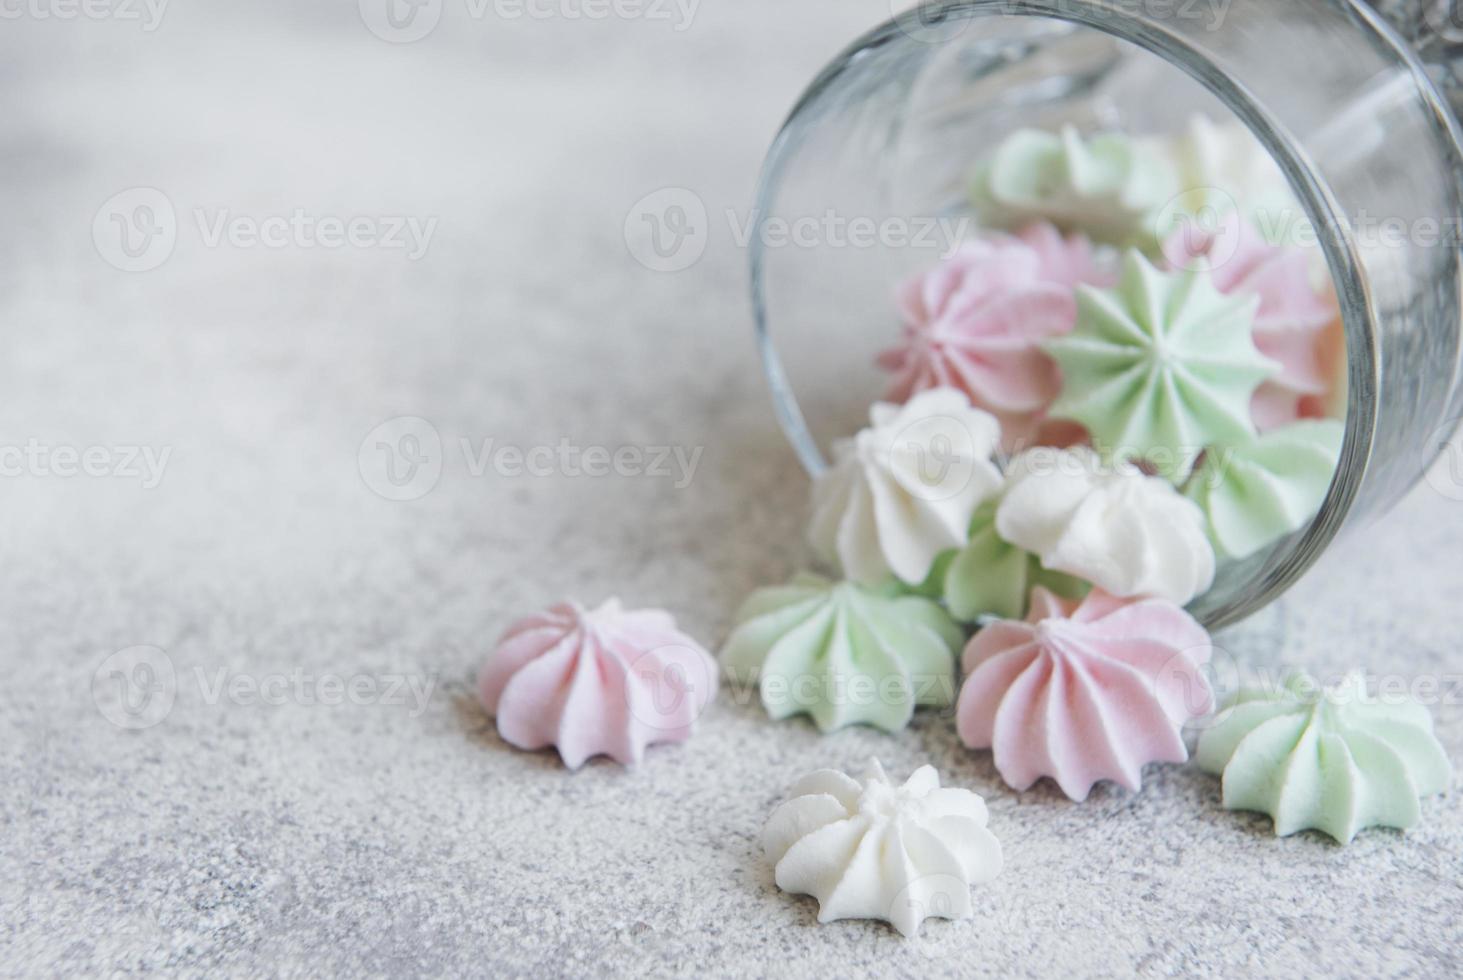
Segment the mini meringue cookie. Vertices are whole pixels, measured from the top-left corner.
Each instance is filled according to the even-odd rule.
[[[900,345],[880,354],[876,363],[894,374],[885,396],[890,402],[904,402],[919,391],[948,386],[966,393],[973,405],[997,416],[1007,449],[1017,442],[1030,443],[1043,412],[1057,394],[1061,383],[1055,362],[1040,349],[1039,342],[1071,331],[1076,313],[1071,284],[1060,280],[1085,273],[1092,262],[1076,238],[1069,242],[1049,226],[1050,238],[1035,228],[1030,233],[1042,252],[1019,239],[996,237],[969,242],[929,272],[907,281],[899,292],[903,334]]]
[[[1072,800],[1084,800],[1097,780],[1110,779],[1133,791],[1140,789],[1142,767],[1149,762],[1182,762],[1188,757],[1181,730],[1185,723],[1212,710],[1212,695],[1201,668],[1211,657],[1210,639],[1202,627],[1178,606],[1158,598],[1124,602],[1097,590],[1080,603],[1066,602],[1038,587],[1032,595],[1032,609],[1025,622],[1001,621],[978,632],[963,654],[967,675],[956,710],[959,737],[971,748],[992,748],[1001,777],[1016,790],[1025,790],[1043,776],[1051,777]]]
[[[1041,280],[1072,288],[1080,284],[1109,287],[1116,283],[1117,278],[1111,257],[1117,254],[1113,249],[1103,249],[1101,255],[1084,233],[1077,232],[1066,234],[1049,222],[1038,221],[1027,225],[1016,233],[1016,238],[1036,252],[1040,262]]]
[[[1214,286],[1225,295],[1259,297],[1252,335],[1258,351],[1280,368],[1255,391],[1250,410],[1260,432],[1268,431],[1305,416],[1308,401],[1325,401],[1333,385],[1332,352],[1328,347],[1336,335],[1327,328],[1337,322],[1340,307],[1328,278],[1320,287],[1312,281],[1311,256],[1300,246],[1279,247],[1268,244],[1254,226],[1232,211],[1209,233],[1196,228],[1179,229],[1164,244],[1164,256],[1170,267],[1193,268],[1204,259]]]
[[[508,743],[531,751],[554,745],[567,766],[576,770],[589,757],[604,753],[622,764],[639,763],[648,744],[689,739],[696,719],[717,691],[715,659],[694,640],[677,630],[671,614],[658,610],[625,611],[615,598],[590,611],[570,601],[512,623],[478,675],[479,700],[497,721],[498,732]]]
[[[1183,211],[1194,216],[1206,208],[1217,214],[1239,214],[1252,221],[1259,220],[1273,227],[1302,215],[1279,166],[1252,133],[1239,122],[1220,124],[1197,114],[1179,135],[1143,141],[1148,150],[1167,159],[1177,177]]]
[[[1239,448],[1212,449],[1183,492],[1197,503],[1206,515],[1209,534],[1219,553],[1232,558],[1246,558],[1307,524],[1317,513],[1332,482],[1344,436],[1343,423],[1333,420],[1310,420],[1295,423],[1261,436],[1256,442]]]
[[[1209,588],[1215,573],[1215,556],[1202,511],[1163,478],[1148,476],[1129,464],[1107,464],[1091,449],[1076,447],[1064,450],[1037,448],[1017,456],[1008,468],[1006,490],[996,513],[996,530],[1002,539],[1039,557],[1045,568],[1081,578],[1118,597],[1153,596],[1183,605]]]
[[[1000,873],[1003,862],[1000,844],[987,827],[987,809],[981,796],[960,788],[942,788],[934,767],[922,766],[900,787],[891,782],[877,760],[873,760],[861,782],[837,770],[817,770],[793,784],[787,800],[773,811],[760,835],[764,854],[774,866],[777,886],[790,893],[811,895],[818,900],[820,924],[843,919],[875,919],[889,922],[906,937],[916,935],[925,918],[959,919],[971,916],[970,886],[988,882]]]
[[[973,519],[967,544],[941,565],[940,592],[952,616],[963,622],[973,622],[985,616],[1015,620],[1025,615],[1033,586],[1042,585],[1065,597],[1081,598],[1089,587],[1081,580],[1043,568],[1037,557],[1005,541],[996,531],[995,520],[998,501],[988,501],[978,509]]]
[[[879,402],[871,410],[872,426],[835,446],[833,465],[814,482],[811,542],[821,558],[839,567],[847,577],[869,585],[882,584],[892,574],[907,583],[922,583],[939,553],[962,544],[974,509],[1001,485],[1001,476],[991,459],[1000,439],[999,425],[990,414],[971,407],[967,395],[953,388],[936,388],[917,394],[902,406]]]
[[[1420,820],[1419,798],[1446,790],[1453,774],[1427,709],[1415,702],[1389,703],[1368,697],[1364,677],[1356,672],[1326,692],[1306,674],[1291,676],[1281,689],[1245,688],[1200,739],[1195,758],[1205,771],[1221,775],[1224,808],[1259,811],[1271,815],[1277,837],[1307,829],[1318,829],[1346,844],[1361,830],[1374,825],[1406,829]]]
[[[954,701],[956,659],[965,634],[936,603],[917,596],[899,596],[807,574],[796,576],[787,586],[759,590],[746,600],[720,656],[724,674],[738,684],[757,679],[764,708],[777,720],[806,712],[824,733],[855,724],[867,724],[892,732],[906,727],[917,705],[947,706]]]
[[[1015,132],[1001,143],[988,163],[979,168],[972,185],[971,200],[983,220],[993,228],[1016,229],[1038,220],[1050,221],[1066,231],[1079,231],[1104,244],[1153,246],[1155,233],[1153,217],[1176,193],[1177,179],[1167,161],[1146,146],[1118,133],[1103,133],[1085,139],[1070,125],[1057,133],[1028,129]]]
[[[1057,360],[1063,375],[1063,391],[1051,408],[1051,415],[1081,421],[1108,458],[1143,458],[1170,479],[1182,480],[1201,449],[1211,445],[1249,442],[1257,433],[1250,413],[1251,398],[1261,382],[1277,372],[1278,366],[1258,353],[1251,335],[1258,298],[1221,296],[1202,269],[1162,273],[1134,250],[1126,255],[1120,285],[1113,291],[1077,288],[1078,321],[1071,335],[1046,342],[1045,349]]]

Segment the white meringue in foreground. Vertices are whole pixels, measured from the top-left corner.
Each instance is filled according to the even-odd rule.
[[[856,918],[886,920],[907,937],[917,933],[925,917],[956,919],[972,915],[969,886],[992,880],[1002,869],[1001,845],[987,827],[987,810],[982,797],[968,790],[941,787],[934,767],[922,766],[901,787],[892,783],[877,760],[872,760],[862,782],[836,770],[819,770],[802,778],[790,789],[790,798],[774,810],[762,831],[762,847],[775,868],[776,884],[785,891],[814,896],[820,902],[819,923]]]
[[[908,584],[922,582],[940,552],[963,545],[975,507],[998,490],[1002,479],[991,458],[1000,440],[1000,425],[992,415],[972,407],[964,392],[944,386],[919,393],[903,406],[880,402],[871,409],[872,426],[835,446],[833,466],[815,481],[811,542],[822,559],[836,565],[847,577],[868,585],[882,584],[891,573]]]
[[[1215,573],[1215,553],[1206,533],[1204,513],[1163,478],[1146,475],[1129,463],[1106,464],[1091,448],[1079,447],[1063,450],[1044,448],[1030,450],[1013,459],[1007,475],[1007,487],[996,517],[996,532],[1005,540],[1037,555],[1045,567],[1085,579],[1116,597],[1160,597],[1182,606],[1209,588]]]

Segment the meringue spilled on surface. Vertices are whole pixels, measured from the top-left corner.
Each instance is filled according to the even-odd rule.
[[[685,740],[691,736],[697,718],[715,695],[718,685],[716,661],[699,643],[677,629],[672,615],[660,610],[624,610],[617,599],[611,599],[591,611],[575,602],[565,602],[511,624],[478,675],[478,699],[495,719],[502,739],[526,751],[555,746],[566,766],[576,770],[591,756],[604,754],[627,766],[639,762],[650,744]]]
[[[1260,811],[1272,816],[1277,837],[1315,828],[1346,844],[1367,827],[1377,826],[1406,829],[1420,820],[1419,798],[1447,790],[1453,774],[1427,708],[1409,699],[1389,700],[1368,695],[1364,675],[1355,671],[1334,687],[1324,690],[1310,675],[1294,674],[1278,687],[1253,686],[1243,690],[1201,737],[1195,757],[1204,770],[1222,776],[1222,803],[1228,809]]]
[[[787,799],[772,812],[760,836],[765,856],[774,865],[776,885],[783,890],[817,898],[820,924],[842,919],[873,919],[889,922],[906,937],[915,935],[926,918],[960,919],[972,915],[970,887],[992,880],[1003,868],[1001,845],[987,827],[987,809],[982,797],[965,789],[941,787],[936,769],[927,765],[915,771],[902,786],[891,781],[877,760],[872,760],[861,781],[836,770],[818,770],[795,782]]]

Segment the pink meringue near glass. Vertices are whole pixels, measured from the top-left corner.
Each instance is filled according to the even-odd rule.
[[[1213,285],[1224,295],[1251,295],[1260,297],[1252,334],[1257,348],[1266,357],[1280,365],[1280,372],[1260,385],[1253,398],[1250,412],[1258,429],[1263,433],[1306,417],[1316,417],[1331,390],[1334,375],[1327,328],[1338,320],[1339,308],[1330,282],[1319,287],[1313,278],[1311,253],[1300,247],[1269,244],[1258,229],[1231,211],[1210,231],[1186,225],[1173,233],[1162,246],[1169,266],[1190,269],[1196,260],[1206,260]]]
[[[1134,792],[1140,788],[1142,767],[1149,762],[1185,762],[1188,753],[1180,731],[1186,723],[1211,711],[1214,698],[1202,669],[1211,657],[1210,639],[1203,627],[1179,606],[1162,599],[1121,600],[1098,590],[1080,602],[1064,600],[1040,586],[1032,591],[1031,611],[1025,621],[999,621],[978,632],[964,651],[965,680],[957,706],[958,733],[969,748],[993,748],[995,764],[1005,782],[1022,791],[1044,776],[1053,779],[1069,798],[1083,801],[1098,780],[1111,780]]]
[[[565,764],[575,770],[592,756],[604,754],[625,765],[639,763],[648,744],[686,740],[691,735],[696,720],[717,691],[717,665],[704,647],[677,629],[672,615],[660,610],[625,610],[615,598],[592,610],[568,601],[511,624],[478,675],[479,700],[496,719],[499,735],[510,744],[528,751],[555,746]]]
[[[885,399],[899,404],[930,388],[953,387],[966,394],[974,406],[989,412],[1000,421],[1005,449],[1031,443],[1062,382],[1055,362],[1040,349],[1040,342],[1072,331],[1076,315],[1073,277],[1091,274],[1090,248],[1083,240],[1062,238],[1056,230],[1029,229],[1030,241],[1003,236],[969,242],[933,270],[906,282],[898,294],[904,333],[900,345],[878,356],[878,364],[893,374]]]

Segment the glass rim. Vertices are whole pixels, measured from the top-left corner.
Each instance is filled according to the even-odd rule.
[[[912,33],[959,17],[967,20],[1019,16],[1076,24],[1132,44],[1184,72],[1220,100],[1259,141],[1280,168],[1314,228],[1328,229],[1319,241],[1337,296],[1343,323],[1348,390],[1344,440],[1336,471],[1320,509],[1308,526],[1278,545],[1260,567],[1253,587],[1199,615],[1207,627],[1216,630],[1243,620],[1278,598],[1308,571],[1341,530],[1367,475],[1377,424],[1380,366],[1371,295],[1355,239],[1341,207],[1303,147],[1239,79],[1230,76],[1196,45],[1142,15],[1099,0],[933,0],[891,18],[854,40],[819,73],[796,102],[768,150],[755,198],[758,226],[771,219],[782,166],[796,154],[795,124],[867,49],[902,43],[939,47],[956,39],[921,40]],[[765,251],[761,235],[752,235],[750,253],[751,288],[756,340],[780,426],[806,471],[815,478],[828,467],[785,372],[770,333],[765,288]],[[1361,26],[1371,30],[1413,77],[1427,103],[1445,123],[1454,141],[1463,145],[1457,120],[1408,44],[1370,8],[1350,2]],[[1457,390],[1459,365],[1455,364],[1450,390]]]

